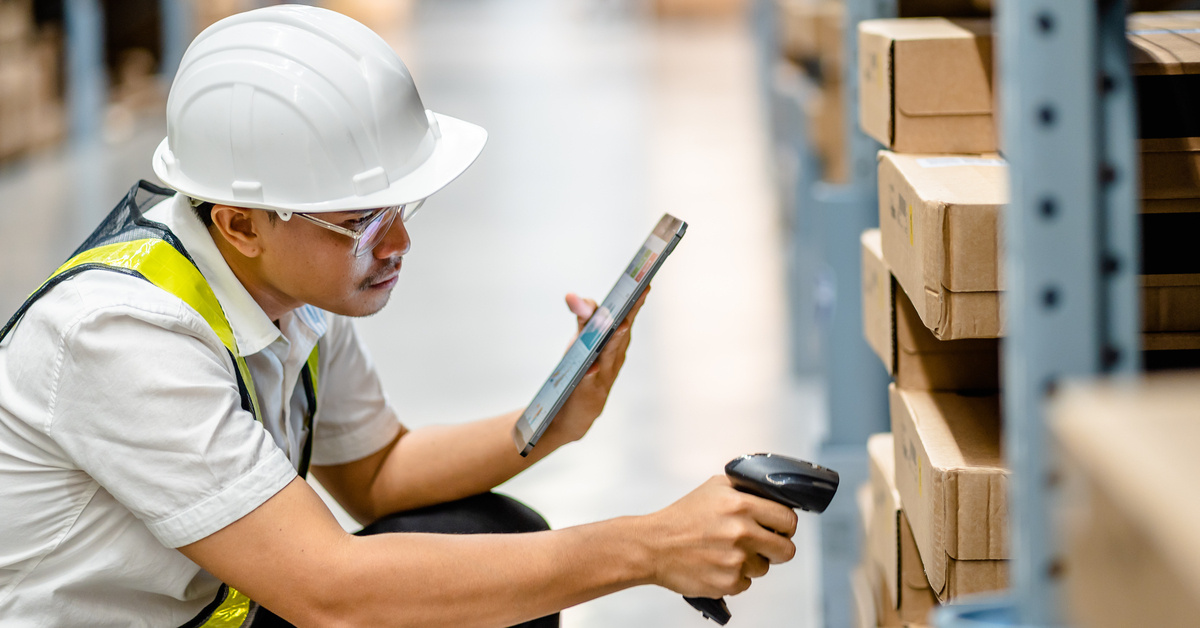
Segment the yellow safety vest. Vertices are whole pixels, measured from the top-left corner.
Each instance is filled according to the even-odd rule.
[[[174,195],[174,191],[140,180],[93,233],[21,306],[0,331],[0,342],[14,328],[31,305],[54,286],[82,272],[95,269],[113,271],[139,277],[178,297],[198,312],[210,326],[226,348],[236,364],[236,377],[243,408],[261,420],[256,390],[246,361],[239,351],[230,325],[210,286],[176,236],[164,225],[146,219],[143,214],[145,210]],[[256,604],[237,590],[222,584],[215,599],[182,628],[234,628],[248,624]],[[308,433],[302,452],[298,471],[302,477],[306,476],[311,456],[312,422],[316,412],[318,360],[318,350],[315,346],[301,374],[308,407],[304,422]]]

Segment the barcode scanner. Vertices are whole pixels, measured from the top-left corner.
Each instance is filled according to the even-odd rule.
[[[774,454],[751,454],[742,456],[729,462],[725,467],[725,473],[737,490],[780,503],[795,509],[817,513],[824,511],[836,493],[840,478],[836,471],[804,461]],[[707,618],[723,626],[730,620],[731,614],[723,598],[696,598],[684,596],[685,600]]]

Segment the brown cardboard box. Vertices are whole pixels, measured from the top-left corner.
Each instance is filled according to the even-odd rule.
[[[1139,133],[1141,138],[1142,197],[1148,199],[1200,198],[1200,136],[1200,127],[1189,103],[1195,100],[1195,80],[1187,75],[1200,74],[1200,12],[1134,13],[1127,20],[1128,37],[1138,97]]]
[[[883,151],[879,152],[879,178],[880,228],[884,258],[902,289],[908,295],[922,321],[939,340],[1001,337],[1005,329],[1001,304],[1003,284],[1000,243],[1000,216],[1008,199],[1006,162],[994,155],[968,156],[911,155]],[[1200,330],[1200,276],[1192,269],[1185,273],[1144,275],[1142,281],[1143,331],[1151,332]],[[1187,251],[1179,251],[1180,243],[1145,241],[1148,256],[1153,245],[1171,247],[1167,252],[1153,252],[1167,261],[1156,266],[1180,264],[1195,266]]]
[[[1167,332],[1183,332],[1200,330],[1200,275],[1190,274],[1166,274],[1162,275],[1145,275],[1141,276],[1143,297],[1142,304],[1143,327],[1148,330]]]
[[[812,104],[813,111],[809,119],[809,135],[812,139],[813,146],[823,165],[822,180],[833,183],[845,183],[849,177],[849,155],[847,147],[847,133],[844,116],[845,112],[844,93],[839,83],[826,83],[819,92],[817,97]]]
[[[863,567],[859,566],[851,572],[850,582],[854,607],[855,627],[860,628],[875,628],[880,626],[878,619],[874,611],[874,603],[869,580]]]
[[[900,498],[895,485],[895,470],[894,443],[891,433],[881,433],[870,436],[867,443],[869,472],[868,495],[870,514],[864,551],[871,564],[882,573],[887,605],[894,608],[900,600],[900,570],[901,566],[898,544],[899,535],[898,520],[900,513]]]
[[[843,37],[844,3],[840,0],[779,0],[781,46],[785,56],[818,73],[813,77],[823,84],[841,82],[841,67],[844,54]]]
[[[745,5],[744,0],[655,0],[654,6],[657,16],[661,18],[731,18],[743,14]]]
[[[931,390],[995,390],[999,388],[999,342],[993,339],[938,340],[924,324],[905,293],[895,288],[891,272],[883,258],[880,232],[875,228],[862,233],[863,310],[864,334],[869,344],[900,387]]]
[[[1060,450],[1066,479],[1063,492],[1064,593],[1067,615],[1072,625],[1106,628],[1134,626],[1195,626],[1200,615],[1200,538],[1195,531],[1200,516],[1200,501],[1197,497],[1200,473],[1200,371],[1127,381],[1068,386],[1051,402],[1049,428]]]
[[[929,583],[941,602],[950,602],[965,594],[1006,588],[1008,548],[1007,472],[1000,453],[999,396],[969,397],[954,393],[904,390],[892,385],[888,388],[896,459],[896,483]]]
[[[1000,348],[998,339],[974,339],[940,340],[924,325],[909,298],[902,290],[895,290],[896,383],[900,388],[931,390],[998,390],[1000,386]]]
[[[943,153],[983,153],[997,150],[997,137],[993,116],[991,23],[984,19],[909,18],[862,21],[859,25],[860,124],[865,132],[889,148],[902,152]]]
[[[909,296],[926,326],[941,340],[999,337],[1004,329],[999,304],[1000,276],[999,213],[1008,199],[1006,164],[995,155],[971,156],[904,155],[882,150],[879,154],[879,180],[880,225],[884,257],[901,287]]]
[[[889,375],[895,375],[894,312],[893,281],[891,272],[883,259],[880,229],[868,229],[861,234],[860,241],[862,256],[861,266],[862,274],[862,295],[864,336],[868,344],[881,360]]]
[[[1200,197],[1200,138],[1161,138],[1159,139],[1141,139],[1142,198],[1155,200],[1164,199],[1187,199]]]
[[[890,433],[872,435],[868,441],[870,484],[872,502],[870,506],[872,514],[865,548],[874,568],[881,574],[878,615],[897,624],[925,620],[937,601],[924,572],[909,522],[901,507],[901,502],[895,479],[894,441]]]

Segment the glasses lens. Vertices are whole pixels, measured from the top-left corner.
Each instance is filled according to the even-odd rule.
[[[402,222],[407,222],[423,205],[425,201],[423,198],[422,200],[406,204],[401,206],[401,218]]]
[[[383,238],[390,228],[400,207],[389,207],[380,212],[364,229],[361,236],[358,240],[355,251],[356,256],[361,256],[371,251]]]

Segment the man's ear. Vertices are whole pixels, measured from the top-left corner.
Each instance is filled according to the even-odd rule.
[[[211,212],[213,226],[229,244],[235,248],[243,255],[250,258],[256,257],[262,253],[262,239],[260,230],[262,221],[257,221],[255,214],[262,213],[246,208],[215,204]]]

